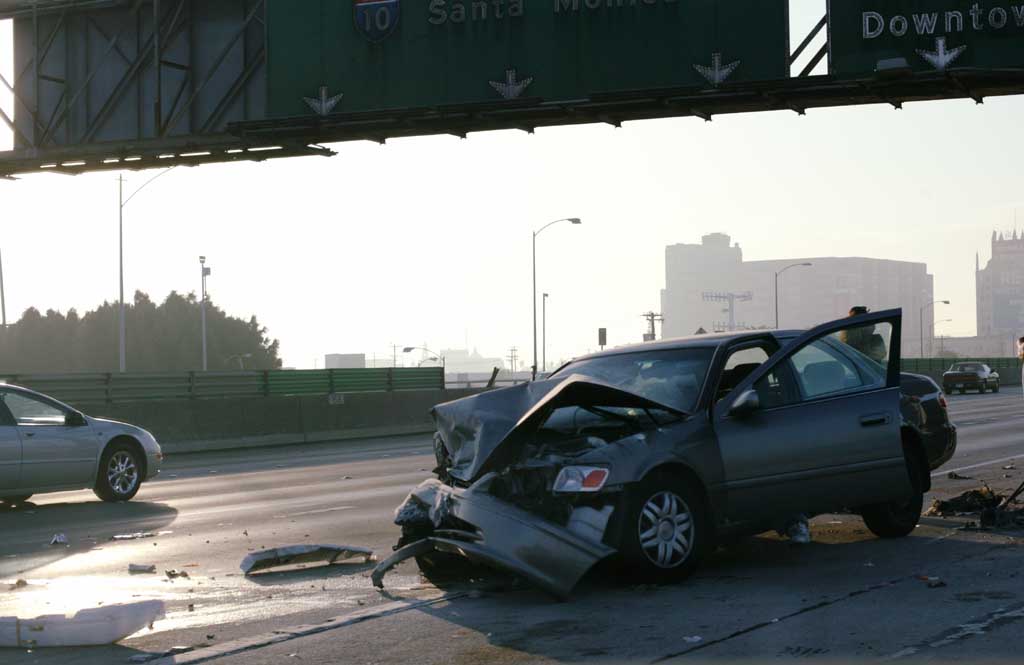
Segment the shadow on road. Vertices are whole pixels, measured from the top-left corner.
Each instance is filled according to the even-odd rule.
[[[142,532],[158,532],[173,523],[178,513],[176,509],[162,503],[132,502],[115,504],[96,501],[37,505],[30,502],[14,507],[0,506],[0,578],[16,575],[101,546],[115,535]],[[56,534],[63,534],[67,540],[67,545],[50,545],[51,541]]]
[[[245,579],[250,582],[263,586],[293,585],[297,583],[322,581],[337,578],[347,577],[364,573],[373,569],[377,563],[372,562],[366,563],[360,562],[341,562],[331,565],[316,565],[307,567],[250,574]]]

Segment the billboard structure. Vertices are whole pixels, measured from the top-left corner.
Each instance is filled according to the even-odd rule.
[[[466,136],[469,132],[589,123],[619,124],[639,119],[772,111],[804,112],[812,108],[969,97],[975,99],[1024,92],[1024,3],[998,0],[986,5],[966,0],[830,0],[827,14],[794,49],[790,44],[788,0],[206,0],[0,0],[0,19],[14,19],[14,81],[0,80],[15,97],[13,113],[0,107],[0,121],[15,134],[15,150],[0,154],[0,177],[43,170],[68,173],[331,153],[321,143],[438,134]],[[828,75],[810,75],[827,56]],[[813,51],[810,47],[824,30],[827,44]],[[795,72],[793,63],[809,54],[808,65]]]

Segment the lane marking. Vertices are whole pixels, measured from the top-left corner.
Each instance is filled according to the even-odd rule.
[[[339,507],[329,508],[290,513],[289,516],[296,516],[320,514],[352,509],[355,506],[341,506]]]
[[[951,469],[944,469],[941,471],[931,474],[932,479],[947,475],[952,472],[959,472],[983,467],[1015,460],[1024,457],[1024,452],[1023,452],[1016,455],[960,467]]]
[[[896,660],[915,655],[926,649],[939,649],[976,636],[986,636],[990,630],[1016,621],[1024,618],[1024,605],[1018,605],[1012,608],[1001,608],[978,619],[974,619],[945,631],[938,636],[925,641],[917,645],[906,647],[884,658],[885,661]]]
[[[452,592],[433,599],[418,601],[398,601],[384,604],[378,607],[352,613],[329,619],[321,623],[295,626],[229,642],[215,646],[149,661],[150,665],[196,665],[216,659],[234,655],[325,632],[339,629],[375,619],[387,617],[411,610],[427,607],[467,596],[469,592]]]

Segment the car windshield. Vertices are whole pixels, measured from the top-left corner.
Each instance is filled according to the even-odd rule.
[[[585,375],[675,409],[689,413],[694,411],[714,352],[712,348],[688,348],[619,354],[586,359],[571,363],[557,372],[554,376],[567,376],[571,374]]]

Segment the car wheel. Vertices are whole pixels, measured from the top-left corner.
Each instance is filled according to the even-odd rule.
[[[912,482],[912,496],[902,501],[893,501],[865,507],[861,511],[862,518],[869,530],[880,538],[897,538],[904,537],[912,533],[918,524],[923,509],[924,495],[920,475],[926,467],[923,460],[917,455],[910,453],[907,462]]]
[[[26,495],[8,496],[0,498],[3,502],[9,505],[16,505],[24,503],[33,495],[27,493]]]
[[[705,553],[710,550],[711,530],[708,523],[705,502],[701,493],[692,486],[667,474],[654,474],[631,490],[620,551],[629,573],[643,580],[655,582],[671,582],[684,579],[696,569]]]
[[[999,383],[998,382],[993,386],[992,391],[994,393],[998,393],[1000,389]]]
[[[94,490],[95,494],[104,501],[111,502],[118,502],[127,501],[133,498],[139,490],[142,480],[141,475],[142,461],[136,448],[128,443],[114,443],[107,448],[101,459]]]
[[[985,394],[987,391],[987,384],[988,383],[984,382],[980,384],[979,389],[979,394]]]

